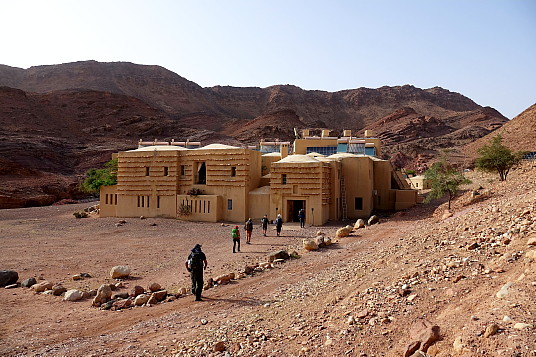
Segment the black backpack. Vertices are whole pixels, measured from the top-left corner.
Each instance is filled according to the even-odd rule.
[[[188,261],[188,265],[190,269],[202,269],[203,265],[203,253],[201,252],[192,252],[189,257]]]

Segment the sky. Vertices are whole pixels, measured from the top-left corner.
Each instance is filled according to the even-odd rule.
[[[350,0],[346,1],[286,0],[231,0],[225,1],[183,0],[95,0],[89,1],[67,0],[0,0],[0,64],[21,68],[86,60],[109,62],[121,61],[162,66],[204,87],[223,85],[243,87],[265,87],[278,84],[291,84],[309,90],[335,91],[363,87],[373,88],[410,84],[420,88],[442,87],[469,97],[481,106],[492,106],[511,119],[536,102],[536,0]]]

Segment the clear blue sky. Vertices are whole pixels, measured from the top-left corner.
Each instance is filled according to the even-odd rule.
[[[161,65],[204,87],[218,85],[267,87],[276,84],[293,84],[302,88],[332,91],[362,87],[373,88],[409,84],[422,88],[438,86],[464,94],[482,106],[493,106],[510,119],[536,102],[536,0],[506,0],[346,1],[240,0],[140,1],[134,0],[48,1],[0,0],[1,64],[25,68],[32,66],[93,59],[100,61],[127,61],[136,63]]]

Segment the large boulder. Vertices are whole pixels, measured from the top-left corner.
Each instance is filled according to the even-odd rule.
[[[314,239],[318,247],[321,248],[326,246],[325,241],[325,237],[323,236],[318,236],[314,238]]]
[[[307,239],[303,239],[303,248],[306,250],[311,251],[316,250],[318,249],[318,245],[314,239],[306,238]]]
[[[356,230],[358,229],[365,228],[365,221],[362,219],[358,219],[354,225],[354,229]]]
[[[66,301],[77,301],[82,299],[83,295],[83,294],[80,290],[72,289],[73,290],[68,290],[65,294],[63,300]]]
[[[53,284],[47,281],[43,281],[43,282],[35,284],[31,287],[35,292],[39,293],[43,292],[47,290],[51,290],[53,286]]]
[[[120,278],[124,278],[129,276],[131,271],[130,272],[130,268],[127,266],[115,266],[111,269],[110,274],[111,278],[115,279]]]
[[[347,227],[343,227],[337,230],[336,235],[336,237],[341,238],[341,237],[345,237],[349,236],[352,231],[352,228],[348,229],[348,225]]]
[[[277,259],[281,259],[285,260],[290,258],[290,257],[287,251],[283,250],[280,250],[269,254],[268,259],[269,262],[272,262]]]
[[[104,303],[105,303],[110,300],[112,295],[112,291],[109,284],[104,284],[97,290],[97,294],[93,300],[93,306],[97,306],[97,307]]]
[[[24,287],[29,288],[37,283],[37,282],[36,278],[32,277],[27,279],[26,278],[23,282],[22,280],[21,286]]]
[[[124,300],[119,300],[114,302],[112,307],[116,310],[118,310],[130,307],[132,304],[132,300],[128,299],[122,299]]]
[[[5,287],[3,286],[11,285],[17,283],[19,277],[17,272],[12,270],[0,270],[0,287]]]

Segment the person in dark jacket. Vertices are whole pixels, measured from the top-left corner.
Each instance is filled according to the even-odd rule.
[[[305,211],[303,208],[299,210],[298,214],[301,228],[305,228]]]
[[[261,219],[261,222],[263,234],[265,237],[267,234],[267,230],[269,221],[267,215],[263,215],[265,216]]]
[[[251,244],[251,239],[253,228],[253,223],[251,218],[249,218],[246,222],[244,228],[246,231],[246,244]]]
[[[195,301],[202,301],[201,296],[203,288],[203,272],[207,267],[208,265],[205,254],[202,252],[200,244],[196,244],[189,255],[187,260],[185,264],[187,270],[190,272],[192,284],[192,292],[195,296]]]
[[[283,222],[282,218],[280,214],[279,213],[275,221],[277,236],[281,236],[280,235],[282,228]]]

